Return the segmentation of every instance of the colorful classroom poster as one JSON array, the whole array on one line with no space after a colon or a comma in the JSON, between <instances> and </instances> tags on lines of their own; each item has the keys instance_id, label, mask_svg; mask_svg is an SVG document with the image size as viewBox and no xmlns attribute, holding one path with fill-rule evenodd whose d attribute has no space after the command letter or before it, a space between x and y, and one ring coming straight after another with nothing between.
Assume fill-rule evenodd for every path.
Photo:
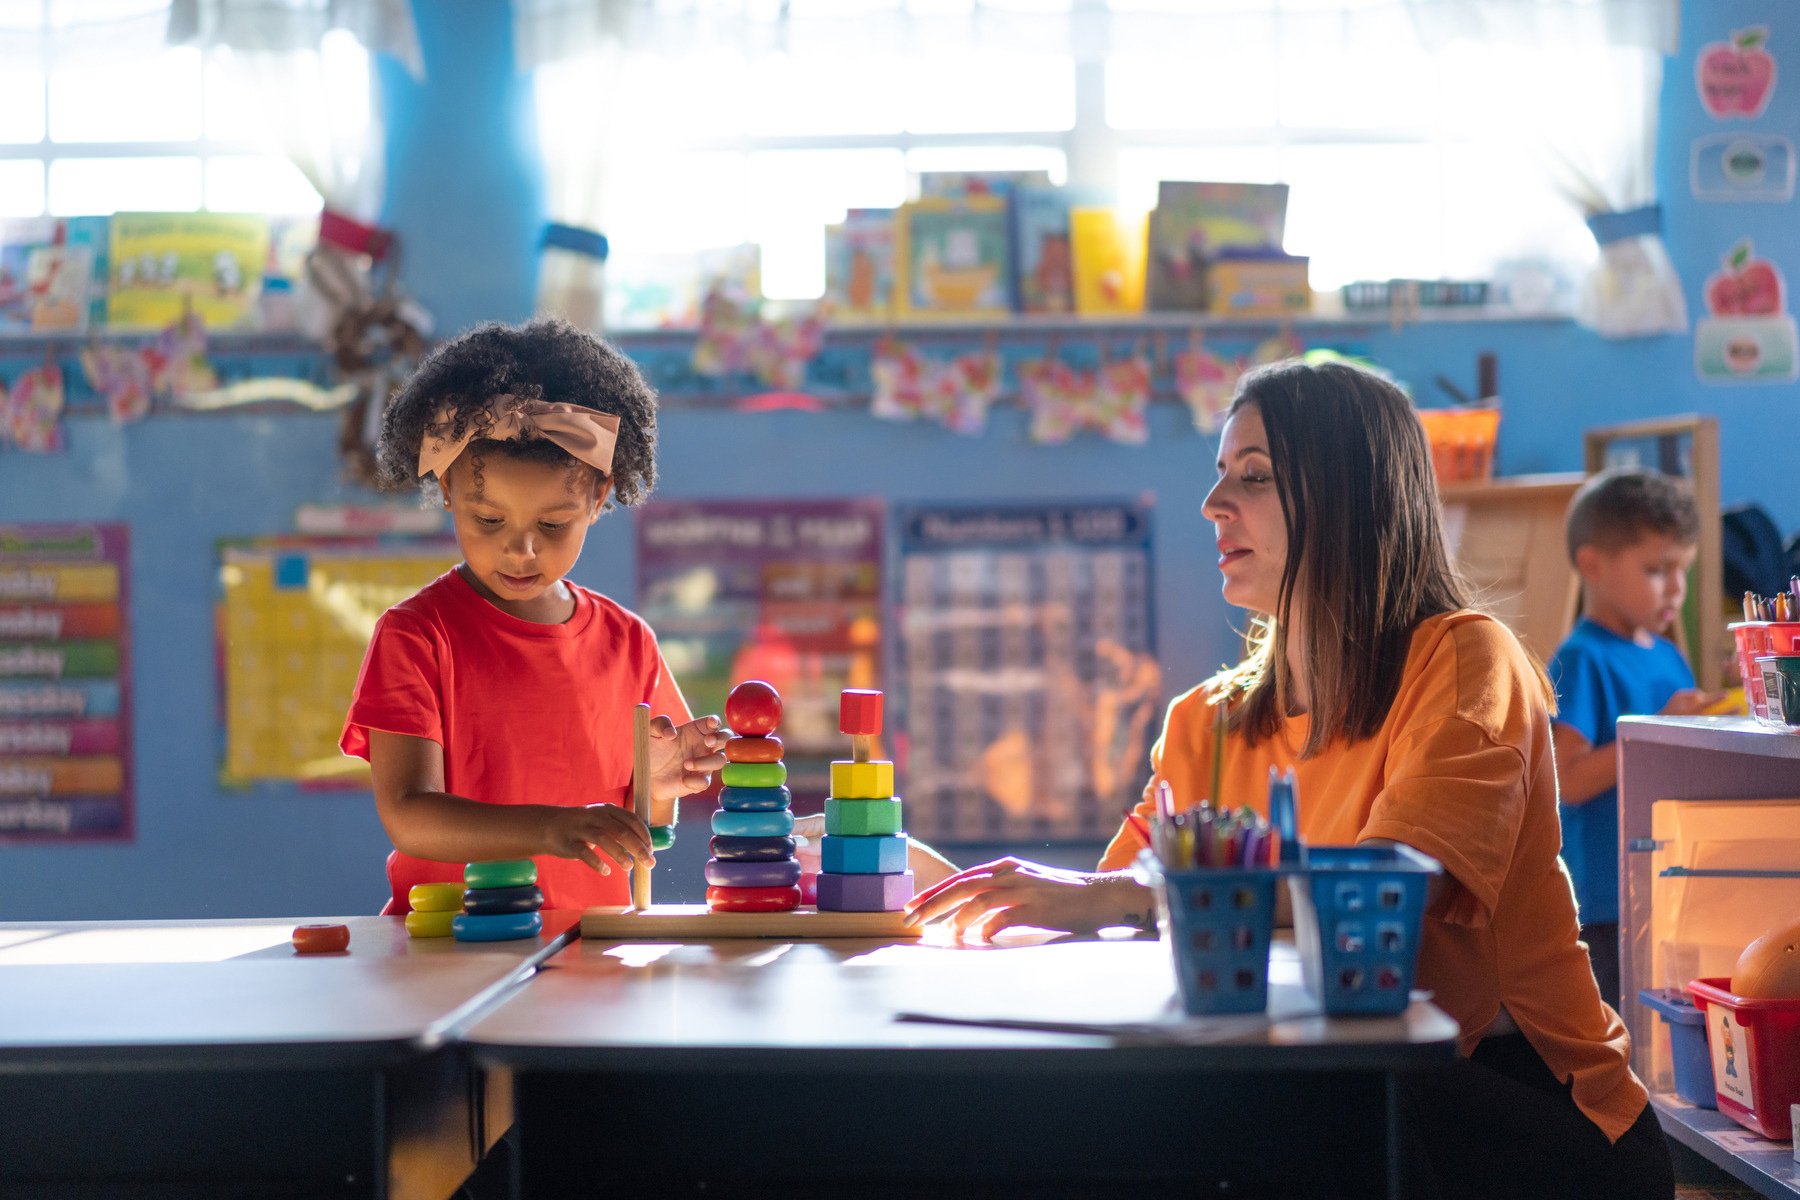
<instances>
[{"instance_id":1,"label":"colorful classroom poster","mask_svg":"<svg viewBox=\"0 0 1800 1200\"><path fill-rule=\"evenodd\" d=\"M908 745L900 770L910 832L950 843L1090 842L1108 838L1141 791L1161 709L1161 673L1152 649L1150 508L1143 502L1058 505L928 506L900 511L901 568L899 681Z\"/></svg>"},{"instance_id":2,"label":"colorful classroom poster","mask_svg":"<svg viewBox=\"0 0 1800 1200\"><path fill-rule=\"evenodd\" d=\"M128 530L124 524L92 525L0 525L0 843L94 840L129 841L134 835L130 717Z\"/></svg>"},{"instance_id":3,"label":"colorful classroom poster","mask_svg":"<svg viewBox=\"0 0 1800 1200\"><path fill-rule=\"evenodd\" d=\"M217 626L224 746L220 780L228 787L283 780L311 787L365 787L368 781L366 763L342 756L337 744L354 683L375 622L387 608L407 598L460 561L454 541L442 538L390 540L293 536L222 545Z\"/></svg>"},{"instance_id":4,"label":"colorful classroom poster","mask_svg":"<svg viewBox=\"0 0 1800 1200\"><path fill-rule=\"evenodd\" d=\"M784 707L780 728L790 783L798 799L821 801L828 787L828 761L848 756L849 740L838 731L839 695L844 688L881 688L883 504L873 499L797 499L766 501L651 502L636 521L637 612L654 627L662 650L694 714L721 713L731 685L748 678L766 679L782 695Z\"/></svg>"},{"instance_id":5,"label":"colorful classroom poster","mask_svg":"<svg viewBox=\"0 0 1800 1200\"><path fill-rule=\"evenodd\" d=\"M108 325L163 328L180 320L190 308L209 329L231 328L248 320L259 293L270 242L269 221L262 215L203 213L120 213L112 218L110 256L111 277L107 311Z\"/></svg>"}]
</instances>

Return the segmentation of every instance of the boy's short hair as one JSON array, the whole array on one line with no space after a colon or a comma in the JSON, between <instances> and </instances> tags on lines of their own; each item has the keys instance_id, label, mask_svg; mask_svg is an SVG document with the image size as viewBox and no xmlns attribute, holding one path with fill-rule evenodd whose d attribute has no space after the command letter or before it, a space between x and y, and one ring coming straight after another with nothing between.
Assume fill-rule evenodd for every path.
<instances>
[{"instance_id":1,"label":"boy's short hair","mask_svg":"<svg viewBox=\"0 0 1800 1200\"><path fill-rule=\"evenodd\" d=\"M1607 552L1633 544L1644 536L1661 534L1687 546L1698 541L1699 516L1690 485L1683 479L1654 471L1634 468L1604 471L1585 482L1574 495L1566 519L1566 543L1571 562L1581 547L1591 545Z\"/></svg>"}]
</instances>

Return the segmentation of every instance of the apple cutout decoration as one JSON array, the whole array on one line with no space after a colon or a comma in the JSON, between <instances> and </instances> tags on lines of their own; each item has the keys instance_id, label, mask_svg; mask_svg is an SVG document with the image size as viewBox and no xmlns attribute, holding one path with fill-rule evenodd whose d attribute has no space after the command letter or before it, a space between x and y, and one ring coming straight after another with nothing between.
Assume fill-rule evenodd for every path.
<instances>
[{"instance_id":1,"label":"apple cutout decoration","mask_svg":"<svg viewBox=\"0 0 1800 1200\"><path fill-rule=\"evenodd\" d=\"M1729 41L1712 43L1703 47L1697 62L1698 85L1703 105L1710 116L1717 118L1755 118L1763 113L1772 95L1776 77L1776 62L1764 47L1768 39L1767 27L1754 27L1733 32Z\"/></svg>"},{"instance_id":2,"label":"apple cutout decoration","mask_svg":"<svg viewBox=\"0 0 1800 1200\"><path fill-rule=\"evenodd\" d=\"M782 702L776 690L765 681L753 679L739 683L729 693L725 707L725 722L733 733L741 737L764 736L773 732L779 725L782 713Z\"/></svg>"},{"instance_id":3,"label":"apple cutout decoration","mask_svg":"<svg viewBox=\"0 0 1800 1200\"><path fill-rule=\"evenodd\" d=\"M1721 270L1707 279L1704 294L1707 307L1714 316L1757 316L1778 314L1783 311L1785 298L1782 276L1770 262L1753 258L1751 242L1747 239L1735 246L1723 262Z\"/></svg>"}]
</instances>

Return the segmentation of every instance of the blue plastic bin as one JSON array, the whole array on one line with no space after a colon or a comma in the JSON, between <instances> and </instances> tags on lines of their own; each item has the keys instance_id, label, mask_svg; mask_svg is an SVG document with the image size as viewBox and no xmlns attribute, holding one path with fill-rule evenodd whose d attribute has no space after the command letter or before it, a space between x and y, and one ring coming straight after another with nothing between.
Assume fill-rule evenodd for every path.
<instances>
[{"instance_id":1,"label":"blue plastic bin","mask_svg":"<svg viewBox=\"0 0 1800 1200\"><path fill-rule=\"evenodd\" d=\"M1698 1108L1717 1109L1717 1097L1703 1011L1692 1003L1680 989L1641 989L1639 995L1640 1001L1659 1014L1669 1030L1676 1093L1680 1098Z\"/></svg>"},{"instance_id":2,"label":"blue plastic bin","mask_svg":"<svg viewBox=\"0 0 1800 1200\"><path fill-rule=\"evenodd\" d=\"M1427 888L1442 869L1437 861L1409 847L1356 846L1352 847L1306 847L1301 866L1291 873L1289 883L1294 908L1295 940L1306 988L1319 1001L1326 1015L1392 1015L1405 1010L1413 983Z\"/></svg>"},{"instance_id":3,"label":"blue plastic bin","mask_svg":"<svg viewBox=\"0 0 1800 1200\"><path fill-rule=\"evenodd\" d=\"M1268 964L1279 870L1206 868L1166 872L1147 850L1139 858L1141 876L1153 887L1159 904L1163 936L1170 944L1185 1011L1193 1016L1262 1012L1268 1005Z\"/></svg>"}]
</instances>

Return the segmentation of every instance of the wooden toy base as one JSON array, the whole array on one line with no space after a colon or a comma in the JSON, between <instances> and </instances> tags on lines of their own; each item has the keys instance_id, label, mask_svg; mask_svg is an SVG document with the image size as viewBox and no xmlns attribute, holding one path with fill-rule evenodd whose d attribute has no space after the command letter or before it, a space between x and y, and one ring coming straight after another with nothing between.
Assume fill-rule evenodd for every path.
<instances>
[{"instance_id":1,"label":"wooden toy base","mask_svg":"<svg viewBox=\"0 0 1800 1200\"><path fill-rule=\"evenodd\" d=\"M694 939L762 938L798 941L841 938L916 940L921 933L903 926L903 914L896 912L822 912L808 905L790 911L766 913L730 913L710 911L705 904L674 905L652 904L647 910L615 906L589 908L581 918L580 931L583 938L610 939Z\"/></svg>"}]
</instances>

